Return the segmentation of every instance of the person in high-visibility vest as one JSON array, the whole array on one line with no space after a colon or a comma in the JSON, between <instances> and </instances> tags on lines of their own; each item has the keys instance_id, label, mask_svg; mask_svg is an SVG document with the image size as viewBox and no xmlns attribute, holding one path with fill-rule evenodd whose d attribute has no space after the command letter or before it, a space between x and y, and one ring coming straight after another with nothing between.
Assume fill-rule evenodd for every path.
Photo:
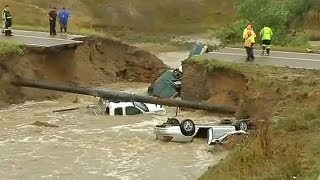
<instances>
[{"instance_id":1,"label":"person in high-visibility vest","mask_svg":"<svg viewBox=\"0 0 320 180\"><path fill-rule=\"evenodd\" d=\"M4 30L5 36L12 36L12 30L11 32L12 22L12 18L11 14L9 10L9 6L7 4L2 12L2 19L4 23L4 28L5 28Z\"/></svg>"},{"instance_id":2,"label":"person in high-visibility vest","mask_svg":"<svg viewBox=\"0 0 320 180\"><path fill-rule=\"evenodd\" d=\"M246 61L253 61L255 59L254 54L254 47L256 35L253 29L252 28L248 30L246 34L244 34L245 43L244 44L246 51L247 57Z\"/></svg>"},{"instance_id":3,"label":"person in high-visibility vest","mask_svg":"<svg viewBox=\"0 0 320 180\"><path fill-rule=\"evenodd\" d=\"M248 30L249 30L253 29L253 25L252 24L248 24L247 26L243 31L243 36L244 42L246 38L245 38L247 35Z\"/></svg>"},{"instance_id":4,"label":"person in high-visibility vest","mask_svg":"<svg viewBox=\"0 0 320 180\"><path fill-rule=\"evenodd\" d=\"M271 41L273 34L273 33L272 29L266 26L264 26L264 28L260 31L260 35L262 42L262 50L261 54L263 55L266 49L266 51L268 56L270 55L271 45Z\"/></svg>"}]
</instances>

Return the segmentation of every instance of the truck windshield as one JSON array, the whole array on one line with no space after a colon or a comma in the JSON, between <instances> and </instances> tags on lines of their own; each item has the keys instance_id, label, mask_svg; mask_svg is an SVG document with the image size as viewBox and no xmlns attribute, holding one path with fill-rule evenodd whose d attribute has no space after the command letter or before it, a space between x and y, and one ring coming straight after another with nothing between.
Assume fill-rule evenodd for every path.
<instances>
[{"instance_id":1,"label":"truck windshield","mask_svg":"<svg viewBox=\"0 0 320 180\"><path fill-rule=\"evenodd\" d=\"M135 102L133 103L134 105L135 106L141 109L145 112L149 112L149 110L147 106L143 103L139 102Z\"/></svg>"}]
</instances>

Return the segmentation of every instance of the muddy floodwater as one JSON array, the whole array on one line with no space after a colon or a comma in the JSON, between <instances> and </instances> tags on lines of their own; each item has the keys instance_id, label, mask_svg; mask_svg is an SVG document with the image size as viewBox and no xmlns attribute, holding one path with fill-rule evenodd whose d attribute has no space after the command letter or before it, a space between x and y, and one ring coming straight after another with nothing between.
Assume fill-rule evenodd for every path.
<instances>
[{"instance_id":1,"label":"muddy floodwater","mask_svg":"<svg viewBox=\"0 0 320 180\"><path fill-rule=\"evenodd\" d=\"M76 104L72 103L73 94L56 101L29 102L19 105L13 105L0 111L0 179L79 179L83 180L94 179L147 179L162 180L197 179L211 165L219 161L225 154L211 154L205 139L197 139L193 142L184 144L174 143L167 143L156 140L153 130L154 126L161 123L175 113L169 109L167 114L113 117L104 115L96 115L86 108L87 105L95 103L98 99L94 98L79 97L80 102ZM186 112L180 116L195 118L199 121L214 121L218 119L206 115ZM30 125L36 121L48 122L60 127L41 127ZM61 109L79 107L80 109L74 111L54 113L52 111Z\"/></svg>"}]
</instances>

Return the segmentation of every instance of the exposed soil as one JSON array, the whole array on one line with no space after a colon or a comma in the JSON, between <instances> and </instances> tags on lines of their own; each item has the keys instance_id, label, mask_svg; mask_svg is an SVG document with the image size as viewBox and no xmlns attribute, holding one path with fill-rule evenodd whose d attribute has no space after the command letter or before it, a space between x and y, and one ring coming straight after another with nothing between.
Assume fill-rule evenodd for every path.
<instances>
[{"instance_id":1,"label":"exposed soil","mask_svg":"<svg viewBox=\"0 0 320 180\"><path fill-rule=\"evenodd\" d=\"M209 71L205 65L189 60L183 61L183 67L184 75L182 81L182 98L184 99L196 101L206 101L215 104L222 105L237 109L235 116L240 119L242 118L263 119L268 118L273 111L273 108L278 102L281 97L278 93L263 91L258 92L249 90L250 82L249 78L245 75L235 71L227 69L219 69L219 68Z\"/></svg>"},{"instance_id":2,"label":"exposed soil","mask_svg":"<svg viewBox=\"0 0 320 180\"><path fill-rule=\"evenodd\" d=\"M75 49L59 49L48 51L35 51L28 48L23 56L11 55L3 58L0 63L0 106L8 104L19 103L29 99L36 100L47 98L56 98L60 95L49 91L45 91L23 88L18 88L10 84L11 80L17 77L21 77L30 79L69 83L78 83L97 86L122 81L151 82L155 80L167 67L163 63L163 62L153 55L138 48L127 45L117 41L106 39L85 39L85 43Z\"/></svg>"},{"instance_id":3,"label":"exposed soil","mask_svg":"<svg viewBox=\"0 0 320 180\"><path fill-rule=\"evenodd\" d=\"M185 99L195 101L205 100L206 101L215 104L224 105L232 108L236 108L240 107L242 103L246 101L246 94L248 87L248 82L247 78L243 75L232 71L224 71L220 70L214 71L208 71L203 65L189 61L183 61L183 69L184 73L182 81L182 98Z\"/></svg>"},{"instance_id":4,"label":"exposed soil","mask_svg":"<svg viewBox=\"0 0 320 180\"><path fill-rule=\"evenodd\" d=\"M254 121L254 125L260 126L267 120L275 120L278 115L288 111L287 106L292 107L296 104L304 104L309 107L319 109L320 107L318 103L320 99L320 94L317 88L320 84L319 75L319 71L315 70L310 70L270 67L262 68L261 73L258 68L251 67L249 66L239 71L229 68L213 68L208 70L207 64L203 64L192 60L187 60L182 63L184 74L182 80L182 98L188 100L205 101L220 105L228 106L238 109L234 116L239 119L244 118L250 118Z\"/></svg>"}]
</instances>

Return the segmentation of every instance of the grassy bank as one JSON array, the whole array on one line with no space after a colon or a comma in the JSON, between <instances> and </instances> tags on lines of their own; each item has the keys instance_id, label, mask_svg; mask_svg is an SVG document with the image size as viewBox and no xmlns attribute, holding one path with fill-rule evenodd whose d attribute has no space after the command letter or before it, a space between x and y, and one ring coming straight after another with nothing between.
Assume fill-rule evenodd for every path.
<instances>
[{"instance_id":1,"label":"grassy bank","mask_svg":"<svg viewBox=\"0 0 320 180\"><path fill-rule=\"evenodd\" d=\"M18 55L22 55L24 52L24 46L16 42L8 41L0 41L0 58L1 58L6 55L11 55L13 54Z\"/></svg>"},{"instance_id":2,"label":"grassy bank","mask_svg":"<svg viewBox=\"0 0 320 180\"><path fill-rule=\"evenodd\" d=\"M249 105L244 107L250 112L253 108L251 115L255 121L260 122L259 129L253 133L240 144L233 149L225 160L218 165L209 169L200 179L291 179L295 178L302 179L316 179L320 173L320 99L320 72L316 70L312 70L294 69L262 66L247 64L237 64L197 59L195 61L203 65L203 67L209 71L232 71L246 76L249 80L247 93Z\"/></svg>"},{"instance_id":3,"label":"grassy bank","mask_svg":"<svg viewBox=\"0 0 320 180\"><path fill-rule=\"evenodd\" d=\"M47 14L51 6L55 6L60 9L64 6L72 12L71 26L75 26L89 29L94 28L101 28L114 31L125 30L132 30L138 32L148 32L164 34L173 32L178 33L194 33L200 31L206 31L206 29L213 27L219 27L227 22L231 22L235 17L235 12L233 8L233 0L227 0L223 2L216 0L205 0L201 1L187 0L178 0L174 1L168 0L161 1L155 0L150 0L146 2L145 0L135 0L137 1L125 0L118 1L114 0L77 0L61 1L55 0L51 1L35 0L21 0L18 2L12 2L0 0L1 5L10 4L13 16L14 24L25 24L33 26L47 26L48 22Z\"/></svg>"}]
</instances>

